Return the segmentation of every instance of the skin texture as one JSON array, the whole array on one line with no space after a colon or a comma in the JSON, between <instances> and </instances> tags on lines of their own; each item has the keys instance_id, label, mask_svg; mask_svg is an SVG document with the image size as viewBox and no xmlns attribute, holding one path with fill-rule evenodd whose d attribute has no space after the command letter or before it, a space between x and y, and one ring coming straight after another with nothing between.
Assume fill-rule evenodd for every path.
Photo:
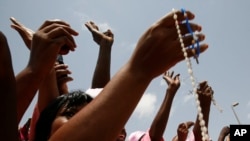
<instances>
[{"instance_id":1,"label":"skin texture","mask_svg":"<svg viewBox=\"0 0 250 141\"><path fill-rule=\"evenodd\" d=\"M227 140L226 141L230 141L230 127L228 126L224 126L221 130L220 135L219 133L218 141L224 141L226 138Z\"/></svg>"},{"instance_id":2,"label":"skin texture","mask_svg":"<svg viewBox=\"0 0 250 141\"><path fill-rule=\"evenodd\" d=\"M40 112L41 111L53 100L58 96L62 94L67 94L68 90L67 83L73 80L74 79L68 75L72 73L71 72L66 64L60 64L63 62L60 62L56 61L54 67L46 77L41 83L39 87L37 104L35 106L31 121L30 132L30 140L34 140L34 132L35 126L39 116ZM28 28L14 18L13 17L9 19L13 22L12 23L11 27L17 31L23 40L26 46L30 51L31 49L31 45L33 36L35 32L32 30ZM24 103L29 103L32 101L27 101ZM17 100L21 100L23 99L19 99ZM19 102L22 103L22 101Z\"/></svg>"},{"instance_id":3,"label":"skin texture","mask_svg":"<svg viewBox=\"0 0 250 141\"><path fill-rule=\"evenodd\" d=\"M170 112L172 103L175 95L180 86L180 83L179 74L178 74L174 76L174 72L166 72L165 74L164 72L163 78L166 82L168 85L168 87L165 94L165 97L158 112L153 121L150 128L149 133L151 140L156 141L161 141L167 124Z\"/></svg>"},{"instance_id":4,"label":"skin texture","mask_svg":"<svg viewBox=\"0 0 250 141\"><path fill-rule=\"evenodd\" d=\"M10 18L10 19L12 23L11 26L11 28L15 29L20 35L22 38L27 48L29 49L31 48L31 44L33 36L34 33L36 33L32 30L28 28L18 21L13 17Z\"/></svg>"},{"instance_id":5,"label":"skin texture","mask_svg":"<svg viewBox=\"0 0 250 141\"><path fill-rule=\"evenodd\" d=\"M62 62L60 62L56 61L55 65L55 69L56 73L57 83L58 89L60 94L64 94L68 93L68 88L66 84L71 81L74 79L67 74L71 74L71 72L68 68L68 65L67 65ZM32 39L35 32L31 29L30 29L24 25L16 19L13 17L10 18L10 19L12 23L11 26L13 29L17 31L23 40L27 48L30 50L31 48ZM68 76L66 77L61 77L63 76Z\"/></svg>"},{"instance_id":6,"label":"skin texture","mask_svg":"<svg viewBox=\"0 0 250 141\"><path fill-rule=\"evenodd\" d=\"M42 83L39 88L39 95L37 105L35 108L32 118L31 131L31 139L35 138L33 133L35 124L39 115L40 111L44 109L54 98L58 96L57 89L55 85L55 80L58 88L59 95L63 94L67 94L68 92L67 82L71 81L74 79L68 75L72 73L68 69L68 65L63 64L62 60L56 62L54 67L56 72L52 71L49 75ZM113 33L109 29L105 32L100 32L97 25L96 26L94 22L90 21L85 23L85 25L89 30L93 36L93 40L98 44L100 48L96 66L92 80L92 84L91 88L103 88L107 84L110 79L110 71L111 53L111 49L114 39ZM33 35L35 32L25 26L14 18L9 19L13 22L12 23L11 27L17 31L22 38L28 49L30 49ZM124 136L124 129L119 136ZM56 81L55 79L55 74L56 76Z\"/></svg>"},{"instance_id":7,"label":"skin texture","mask_svg":"<svg viewBox=\"0 0 250 141\"><path fill-rule=\"evenodd\" d=\"M197 89L197 93L199 97L200 103L201 109L202 107L203 118L205 122L205 125L208 129L209 117L210 109L212 96L214 92L210 86L208 85L207 81L203 81L199 83L199 87ZM185 141L187 137L189 128L194 125L193 130L194 137L196 141L202 141L201 128L199 122L200 122L199 119L198 115L197 115L195 123L194 123L190 121L185 123L181 123L178 128L177 135L171 140L174 141Z\"/></svg>"},{"instance_id":8,"label":"skin texture","mask_svg":"<svg viewBox=\"0 0 250 141\"><path fill-rule=\"evenodd\" d=\"M59 129L51 136L50 141L67 140L71 141L74 140L99 140L100 138L104 141L114 140L122 129L136 106L145 90L152 80L184 59L178 39L173 18L173 12L167 14L148 28L139 40L137 45L131 57L128 61L115 75L109 82L102 91L92 102L82 109L63 126ZM187 46L191 45L192 40L192 36L184 36L184 44ZM202 54L209 46L205 44L200 44L200 50ZM196 24L192 24L193 31L199 31L201 30L200 26ZM180 22L185 19L179 10L177 13ZM191 21L195 16L189 11L187 11L187 16ZM190 57L194 56L191 49L187 49L188 55ZM200 42L204 40L204 35L200 33L199 38ZM183 25L183 36L188 32ZM78 129L77 132L71 129ZM109 128L111 124L113 128Z\"/></svg>"},{"instance_id":9,"label":"skin texture","mask_svg":"<svg viewBox=\"0 0 250 141\"><path fill-rule=\"evenodd\" d=\"M110 71L111 57L111 53L112 47L114 40L114 36L111 30L109 29L106 31L102 33L101 31L100 33L98 26L92 21L88 21L90 22L86 22L85 25L91 33L94 41L99 45L99 53L94 73L92 80L92 83L91 88L103 88L110 80Z\"/></svg>"},{"instance_id":10,"label":"skin texture","mask_svg":"<svg viewBox=\"0 0 250 141\"><path fill-rule=\"evenodd\" d=\"M69 119L73 116L85 106L87 104L82 105L80 106L67 109L64 108L64 107L60 109L60 110L57 115L57 116L51 126L51 134L53 134L55 132L62 126L66 123L67 123Z\"/></svg>"},{"instance_id":11,"label":"skin texture","mask_svg":"<svg viewBox=\"0 0 250 141\"><path fill-rule=\"evenodd\" d=\"M14 73L12 65L11 55L7 40L4 34L0 31L0 82L0 88L2 101L0 104L0 111L2 114L0 118L1 122L2 122L0 130L1 140L6 140L17 141L18 132L17 129L17 115L16 100L17 102L16 95L16 85Z\"/></svg>"},{"instance_id":12,"label":"skin texture","mask_svg":"<svg viewBox=\"0 0 250 141\"><path fill-rule=\"evenodd\" d=\"M58 96L57 88L59 90L59 94L68 93L68 91L66 83L73 80L73 78L67 75L72 73L68 70L68 66L64 64L58 64L60 63L56 61L54 68L55 68L55 72L52 70L48 76L42 83L39 88L39 93L38 104L39 102L38 108L41 110L53 99ZM31 48L32 39L35 32L32 30L28 28L18 21L13 17L10 18L10 19L12 23L11 26L11 27L17 31L22 38L27 48L30 50ZM57 81L57 87L54 82ZM61 77L63 76L68 76L66 77ZM56 76L56 80L55 79L55 74Z\"/></svg>"},{"instance_id":13,"label":"skin texture","mask_svg":"<svg viewBox=\"0 0 250 141\"><path fill-rule=\"evenodd\" d=\"M197 94L199 95L200 105L202 109L203 117L203 118L205 122L205 126L208 128L209 121L209 117L211 102L212 96L214 92L210 86L209 86L207 81L204 81L199 83L199 88L197 88ZM193 131L195 138L196 141L202 141L202 137L200 127L198 115L197 116L196 121L194 126Z\"/></svg>"},{"instance_id":14,"label":"skin texture","mask_svg":"<svg viewBox=\"0 0 250 141\"><path fill-rule=\"evenodd\" d=\"M38 30L33 36L31 51L29 61L27 65L16 77L17 85L17 89L18 121L19 122L29 105L33 98L40 85L44 80L46 76L48 76L52 69L54 65L57 55L60 51L61 47L66 44L69 46L71 51L75 51L74 50L76 46L72 36L79 34L71 28L68 24L62 21L54 20L56 21L46 21ZM44 54L48 54L45 57ZM25 99L23 95L23 94L25 94ZM32 47L35 46L35 48Z\"/></svg>"},{"instance_id":15,"label":"skin texture","mask_svg":"<svg viewBox=\"0 0 250 141\"><path fill-rule=\"evenodd\" d=\"M191 128L194 124L194 122L190 121L188 121L184 123L180 123L178 126L177 131L177 136L176 136L171 140L174 141L186 141L188 134L190 126Z\"/></svg>"},{"instance_id":16,"label":"skin texture","mask_svg":"<svg viewBox=\"0 0 250 141\"><path fill-rule=\"evenodd\" d=\"M54 133L49 140L54 141L62 140L66 141L89 140L98 141L100 138L105 141L115 140L122 129L138 103L142 95L147 87L154 78L160 75L184 59L182 51L178 40L172 12L167 14L148 28L139 40L131 57L128 61L115 75L109 82L101 93L92 102L82 109L65 124ZM67 51L74 51L76 46L73 37L78 34L65 22L56 20L57 21L48 21L43 24L33 36L30 58L26 68L17 76L17 99L22 99L21 94L26 93L27 95L27 100L21 100L22 103L18 102L19 118L28 106L27 104L33 97L39 86L52 69L56 60L57 55L61 53L61 48L65 45L69 46ZM185 46L190 46L192 42L192 36L185 36L184 39ZM202 54L209 46L205 44L200 44L200 50ZM193 31L200 31L201 27L196 24L191 24ZM185 19L179 10L177 13L179 22ZM184 36L188 33L185 25L180 25ZM187 11L187 16L190 21L195 17L191 12ZM191 49L187 49L189 58L194 56ZM202 33L198 34L200 41L203 41L205 36ZM28 82L31 86L27 87L24 82ZM111 124L113 128L109 128Z\"/></svg>"}]
</instances>

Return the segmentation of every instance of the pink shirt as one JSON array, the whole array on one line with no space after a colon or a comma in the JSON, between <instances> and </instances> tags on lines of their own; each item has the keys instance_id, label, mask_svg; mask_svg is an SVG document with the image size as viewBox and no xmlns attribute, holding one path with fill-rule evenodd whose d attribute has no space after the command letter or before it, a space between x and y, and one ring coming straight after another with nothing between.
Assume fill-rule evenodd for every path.
<instances>
[{"instance_id":1,"label":"pink shirt","mask_svg":"<svg viewBox=\"0 0 250 141\"><path fill-rule=\"evenodd\" d=\"M138 131L131 133L129 137L128 141L151 141L150 134L149 136L149 131L145 132L141 131ZM164 141L163 137L161 140L162 141Z\"/></svg>"},{"instance_id":2,"label":"pink shirt","mask_svg":"<svg viewBox=\"0 0 250 141\"><path fill-rule=\"evenodd\" d=\"M187 139L185 140L188 141L195 141L195 139L193 131L191 131Z\"/></svg>"}]
</instances>

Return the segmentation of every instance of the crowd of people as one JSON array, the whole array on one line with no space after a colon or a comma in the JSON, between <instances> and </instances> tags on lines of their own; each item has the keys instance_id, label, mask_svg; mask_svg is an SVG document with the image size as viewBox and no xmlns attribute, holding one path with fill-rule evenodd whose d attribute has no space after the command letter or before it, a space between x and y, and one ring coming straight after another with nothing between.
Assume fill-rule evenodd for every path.
<instances>
[{"instance_id":1,"label":"crowd of people","mask_svg":"<svg viewBox=\"0 0 250 141\"><path fill-rule=\"evenodd\" d=\"M73 80L69 66L63 63L63 56L68 54L77 47L73 37L79 35L67 22L60 20L48 20L43 23L37 31L33 31L15 19L11 18L12 23L11 27L19 33L25 44L30 51L30 57L25 68L15 76L12 65L11 54L9 48L7 39L4 33L0 32L0 63L1 69L0 73L1 85L0 85L2 101L0 108L0 112L5 113L1 118L2 124L0 133L3 140L18 141L79 141L83 140L92 141L125 141L128 136L128 141L160 141L164 140L163 135L167 125L172 104L175 96L180 86L180 74L174 74L174 71L169 71L173 66L185 59L179 39L183 40L184 45L188 57L195 57L196 53L194 48L188 48L193 44L193 35L191 35L184 21L188 18L188 20L193 20L196 16L191 12L187 10L185 15L180 11L170 12L154 23L142 34L137 43L133 53L125 65L111 78L110 74L111 56L112 47L114 40L114 35L111 30L100 32L98 26L92 21L86 22L85 25L90 32L94 41L99 47L99 52L90 88L86 91L76 90L72 91L68 88L67 83ZM166 90L165 97L155 117L147 131L142 131L138 129L128 135L125 128L126 123L130 117L141 98L144 92L152 80L162 75L168 86ZM188 121L178 124L176 136L173 137L172 141L205 141L201 132L201 127L199 114L197 114L197 118L192 121ZM201 107L205 126L208 127L209 123L209 114L212 97L214 93L211 86L205 81L199 83L196 91ZM205 52L208 48L207 43L202 43L205 39L205 35L201 33L201 26L195 23L190 23L190 28L196 33L199 44L199 53ZM32 114L25 125L21 127L18 126L23 116L30 104L36 94L39 95ZM223 128L218 139L219 141L223 141L228 138L228 128ZM173 18L176 13L182 37L178 36L175 19ZM193 130L189 130L193 125Z\"/></svg>"}]
</instances>

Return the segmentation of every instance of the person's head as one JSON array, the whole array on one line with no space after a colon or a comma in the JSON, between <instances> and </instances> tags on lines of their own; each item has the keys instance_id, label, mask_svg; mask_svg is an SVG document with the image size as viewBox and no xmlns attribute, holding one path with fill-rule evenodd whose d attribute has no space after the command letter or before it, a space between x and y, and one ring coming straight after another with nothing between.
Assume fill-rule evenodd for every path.
<instances>
[{"instance_id":1,"label":"person's head","mask_svg":"<svg viewBox=\"0 0 250 141\"><path fill-rule=\"evenodd\" d=\"M87 94L81 91L75 91L65 95L62 95L57 98L49 105L42 111L37 122L36 126L35 137L35 141L47 141L51 135L52 134L63 125L72 117L83 107L87 104L92 101L93 98Z\"/></svg>"}]
</instances>

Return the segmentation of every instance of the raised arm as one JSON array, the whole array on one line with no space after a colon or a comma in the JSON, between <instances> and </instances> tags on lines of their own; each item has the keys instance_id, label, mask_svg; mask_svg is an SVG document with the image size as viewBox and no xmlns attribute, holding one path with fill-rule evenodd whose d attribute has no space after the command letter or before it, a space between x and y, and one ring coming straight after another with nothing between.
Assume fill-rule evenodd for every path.
<instances>
[{"instance_id":1,"label":"raised arm","mask_svg":"<svg viewBox=\"0 0 250 141\"><path fill-rule=\"evenodd\" d=\"M207 81L202 81L204 82L200 82L199 87L198 89L197 87L197 94L199 95L200 105L202 110L203 118L205 122L205 125L208 129L209 117L210 109L212 97L213 96L213 92L212 88L208 85ZM197 116L196 121L193 129L193 133L195 138L195 141L202 141L201 129L200 122L198 115Z\"/></svg>"},{"instance_id":2,"label":"raised arm","mask_svg":"<svg viewBox=\"0 0 250 141\"><path fill-rule=\"evenodd\" d=\"M98 27L94 22L90 21L91 22L86 22L85 25L92 34L93 39L99 46L99 54L97 60L96 66L94 72L94 74L92 80L92 88L103 88L110 80L110 73L111 57L112 43L113 45L114 36L110 29L105 32L100 32Z\"/></svg>"},{"instance_id":3,"label":"raised arm","mask_svg":"<svg viewBox=\"0 0 250 141\"><path fill-rule=\"evenodd\" d=\"M225 126L221 129L218 139L218 141L224 141L226 137L230 134L230 127L229 126Z\"/></svg>"},{"instance_id":4,"label":"raised arm","mask_svg":"<svg viewBox=\"0 0 250 141\"><path fill-rule=\"evenodd\" d=\"M172 140L173 141L186 141L187 137L188 137L189 129L190 127L194 125L194 122L190 121L188 121L184 123L181 123L178 125L177 134Z\"/></svg>"},{"instance_id":5,"label":"raised arm","mask_svg":"<svg viewBox=\"0 0 250 141\"><path fill-rule=\"evenodd\" d=\"M163 78L167 83L168 85L168 87L166 91L165 96L160 108L151 125L149 132L151 140L156 141L161 141L168 121L172 103L175 95L180 86L180 83L179 74L178 74L174 76L174 72L165 72Z\"/></svg>"},{"instance_id":6,"label":"raised arm","mask_svg":"<svg viewBox=\"0 0 250 141\"><path fill-rule=\"evenodd\" d=\"M12 64L11 55L7 40L4 34L0 31L0 82L0 96L2 100L1 99L0 106L0 113L2 113L0 118L1 124L0 132L1 140L10 141L18 141L18 133L17 112L17 106L16 101L17 103L16 94L16 84L15 77Z\"/></svg>"},{"instance_id":7,"label":"raised arm","mask_svg":"<svg viewBox=\"0 0 250 141\"><path fill-rule=\"evenodd\" d=\"M45 81L45 77L49 75L53 69L57 54L61 52L61 47L66 45L70 48L67 49L73 51L76 45L71 35L77 35L78 33L71 28L70 28L68 24L62 21L57 20L55 21L46 21L33 36L31 51L30 58L28 64L16 77L17 82L18 116L18 123L29 105L43 81ZM50 78L54 80L54 77ZM48 80L51 82L53 81Z\"/></svg>"},{"instance_id":8,"label":"raised arm","mask_svg":"<svg viewBox=\"0 0 250 141\"><path fill-rule=\"evenodd\" d=\"M50 137L50 141L65 140L63 141L82 140L95 141L99 140L106 141L114 140L122 129L129 118L147 87L154 78L162 74L176 64L184 59L180 44L179 43L172 12L171 12L155 23L141 36L131 57L128 61L115 75L109 82L98 96L90 103L80 111ZM188 35L183 37L186 48L192 44L192 37ZM185 19L181 11L177 12L179 19L179 23ZM203 52L209 47L205 44L200 44L200 51ZM196 24L192 24L193 31L200 31L200 27ZM195 15L188 11L187 10L187 16L191 21ZM189 47L187 49L189 57L193 57L194 55ZM199 33L199 41L204 41L204 35ZM188 31L183 24L183 30L182 34L186 35Z\"/></svg>"}]
</instances>

